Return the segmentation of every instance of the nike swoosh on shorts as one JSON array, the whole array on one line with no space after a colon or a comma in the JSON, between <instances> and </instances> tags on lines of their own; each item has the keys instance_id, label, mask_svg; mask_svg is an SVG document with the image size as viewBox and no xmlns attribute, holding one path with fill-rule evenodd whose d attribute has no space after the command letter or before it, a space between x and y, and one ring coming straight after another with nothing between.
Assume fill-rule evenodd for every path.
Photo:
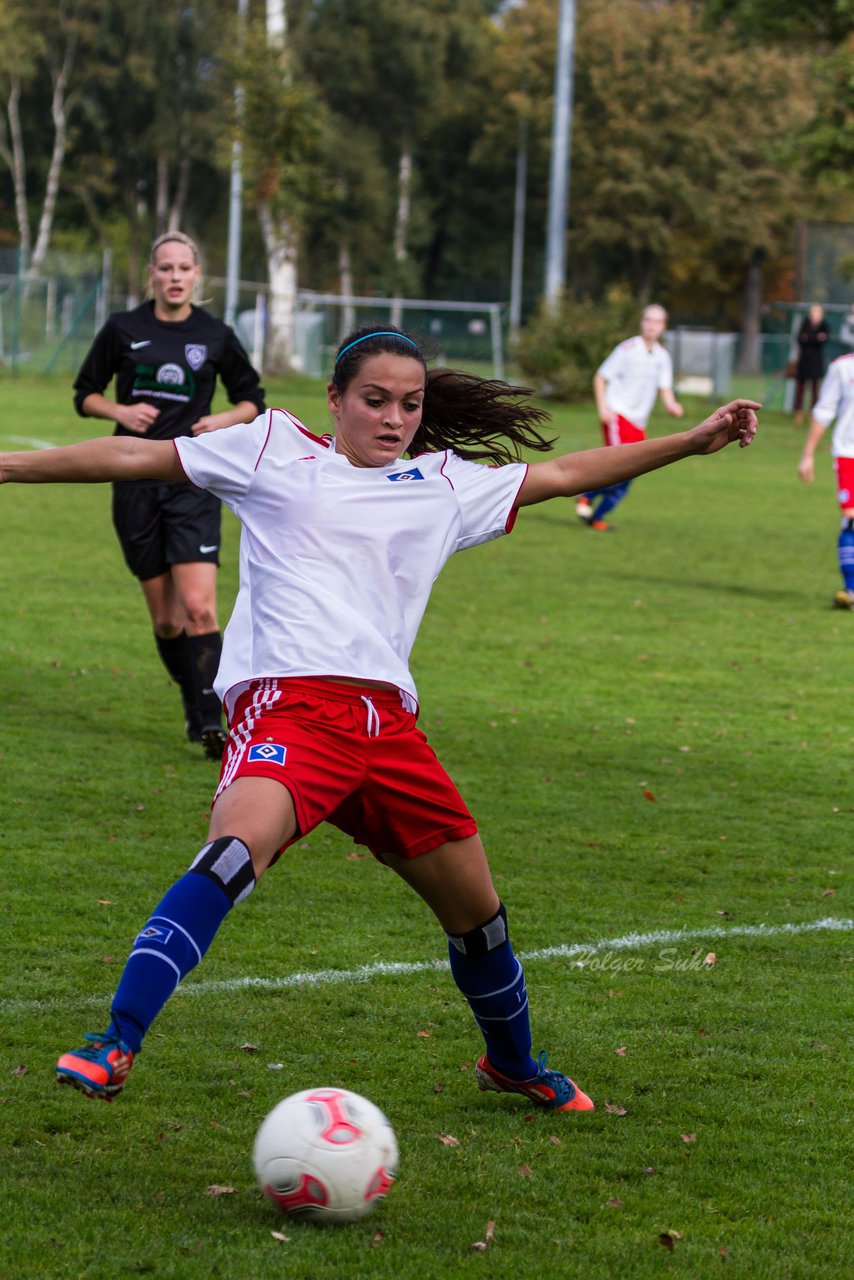
<instances>
[{"instance_id":1,"label":"nike swoosh on shorts","mask_svg":"<svg viewBox=\"0 0 854 1280\"><path fill-rule=\"evenodd\" d=\"M135 341L130 344L130 349L135 350L143 347L149 345L151 340L143 340L139 341Z\"/></svg>"},{"instance_id":2,"label":"nike swoosh on shorts","mask_svg":"<svg viewBox=\"0 0 854 1280\"><path fill-rule=\"evenodd\" d=\"M200 545L199 548L200 553L205 554L214 552L218 550L218 544L211 545Z\"/></svg>"}]
</instances>

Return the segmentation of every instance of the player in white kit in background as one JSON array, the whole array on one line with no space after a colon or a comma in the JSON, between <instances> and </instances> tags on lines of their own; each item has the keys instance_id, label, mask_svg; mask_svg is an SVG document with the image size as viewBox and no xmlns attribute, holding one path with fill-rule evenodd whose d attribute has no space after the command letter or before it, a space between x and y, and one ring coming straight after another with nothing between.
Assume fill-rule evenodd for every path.
<instances>
[{"instance_id":1,"label":"player in white kit in background","mask_svg":"<svg viewBox=\"0 0 854 1280\"><path fill-rule=\"evenodd\" d=\"M844 586L834 596L834 607L854 611L854 352L839 357L832 362L823 383L820 396L813 408L811 421L798 469L801 478L806 484L814 480L814 455L816 447L827 429L835 421L831 444L836 480L837 498L841 513L841 525L838 540L838 562Z\"/></svg>"},{"instance_id":2,"label":"player in white kit in background","mask_svg":"<svg viewBox=\"0 0 854 1280\"><path fill-rule=\"evenodd\" d=\"M451 971L486 1041L475 1075L480 1089L514 1093L557 1111L590 1111L594 1103L567 1075L549 1068L545 1051L533 1056L524 973L509 941L506 910L497 895L475 821L417 725L418 702L408 659L434 579L451 554L510 533L523 506L612 485L690 456L716 452L732 442L748 446L756 433L755 403L735 400L692 429L666 438L548 458L529 464L517 460L523 449L550 450L537 428L546 415L526 402L524 389L428 366L415 340L399 331L373 327L342 342L327 394L335 435L314 435L287 411L273 409L248 426L170 442L114 437L43 452L0 454L0 482L97 481L146 477L189 480L221 498L242 521L239 595L226 632L217 687L228 712L229 736L206 843L183 876L167 891L137 936L112 1002L110 1026L58 1060L57 1079L95 1097L111 1099L120 1092L147 1030L182 978L201 960L223 921L287 847L326 819L367 847L422 897L447 935Z\"/></svg>"},{"instance_id":3,"label":"player in white kit in background","mask_svg":"<svg viewBox=\"0 0 854 1280\"><path fill-rule=\"evenodd\" d=\"M594 393L605 445L632 443L645 439L647 423L658 394L669 414L680 419L684 411L672 391L673 378L671 357L659 340L667 325L667 312L657 304L645 307L641 317L641 333L618 344L598 369L594 377ZM613 526L605 519L627 495L631 481L627 480L619 484L580 495L576 501L576 515L593 530L605 532L613 531Z\"/></svg>"}]
</instances>

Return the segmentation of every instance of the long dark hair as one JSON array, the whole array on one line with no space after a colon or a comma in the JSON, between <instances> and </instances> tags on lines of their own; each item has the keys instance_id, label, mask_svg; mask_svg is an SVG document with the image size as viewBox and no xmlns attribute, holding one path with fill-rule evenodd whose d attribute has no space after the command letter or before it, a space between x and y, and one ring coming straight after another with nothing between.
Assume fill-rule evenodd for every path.
<instances>
[{"instance_id":1,"label":"long dark hair","mask_svg":"<svg viewBox=\"0 0 854 1280\"><path fill-rule=\"evenodd\" d=\"M331 379L332 384L342 394L358 374L365 361L372 356L386 352L416 359L423 365L425 376L425 393L421 423L408 450L409 456L450 449L464 459L502 464L519 460L524 449L547 453L552 447L555 439L543 436L537 427L550 419L547 412L530 404L531 389L446 368L427 369L426 360L418 343L410 336L391 326L381 328L375 325L362 328L348 335L339 346Z\"/></svg>"}]
</instances>

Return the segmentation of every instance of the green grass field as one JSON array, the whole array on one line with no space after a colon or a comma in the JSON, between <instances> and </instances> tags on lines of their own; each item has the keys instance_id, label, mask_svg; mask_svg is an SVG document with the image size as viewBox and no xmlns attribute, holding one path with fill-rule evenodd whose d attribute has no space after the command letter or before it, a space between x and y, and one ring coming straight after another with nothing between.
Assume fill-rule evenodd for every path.
<instances>
[{"instance_id":1,"label":"green grass field","mask_svg":"<svg viewBox=\"0 0 854 1280\"><path fill-rule=\"evenodd\" d=\"M52 1083L55 1057L101 1026L130 941L163 890L185 870L203 840L215 768L183 739L179 697L157 662L140 594L113 540L106 487L9 486L0 491L0 659L3 892L0 955L1 1280L150 1277L195 1280L514 1277L838 1277L851 1270L849 1014L852 960L850 654L854 617L834 611L837 515L826 450L811 490L795 476L801 438L782 415L768 414L754 448L686 462L637 481L610 537L579 526L568 501L524 511L512 536L455 558L438 583L414 654L425 728L478 818L528 979L535 1040L596 1099L593 1115L533 1114L521 1099L479 1094L472 1078L480 1037L445 968L445 939L415 896L330 827L297 845L227 922L207 958L157 1020L122 1098L108 1107ZM393 1121L401 1151L398 1183L372 1219L327 1230L280 1220L256 1190L249 1156L258 1123L280 1097L315 1084L348 1086L376 1101ZM83 438L89 425L74 416L66 383L18 379L3 382L0 449ZM327 427L322 387L303 381L273 393L314 427ZM592 411L556 411L564 449L598 443ZM226 618L235 589L237 525L228 515L220 604Z\"/></svg>"}]
</instances>

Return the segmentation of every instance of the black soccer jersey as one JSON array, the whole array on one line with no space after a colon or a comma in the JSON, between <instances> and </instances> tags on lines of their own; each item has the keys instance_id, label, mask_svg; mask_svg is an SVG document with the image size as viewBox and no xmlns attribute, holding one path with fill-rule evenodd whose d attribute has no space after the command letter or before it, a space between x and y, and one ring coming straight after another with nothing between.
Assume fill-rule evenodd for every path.
<instances>
[{"instance_id":1,"label":"black soccer jersey","mask_svg":"<svg viewBox=\"0 0 854 1280\"><path fill-rule=\"evenodd\" d=\"M245 400L256 404L259 414L265 411L264 391L246 352L232 329L202 309L195 306L186 321L164 322L155 318L153 302L147 302L132 310L112 314L96 337L74 383L76 411L84 416L82 403L92 393L103 394L114 376L116 380L116 401L122 404L149 403L161 411L146 434L153 439L170 439L191 434L191 426L210 411L218 374L233 405ZM137 434L116 423L115 435Z\"/></svg>"}]
</instances>

